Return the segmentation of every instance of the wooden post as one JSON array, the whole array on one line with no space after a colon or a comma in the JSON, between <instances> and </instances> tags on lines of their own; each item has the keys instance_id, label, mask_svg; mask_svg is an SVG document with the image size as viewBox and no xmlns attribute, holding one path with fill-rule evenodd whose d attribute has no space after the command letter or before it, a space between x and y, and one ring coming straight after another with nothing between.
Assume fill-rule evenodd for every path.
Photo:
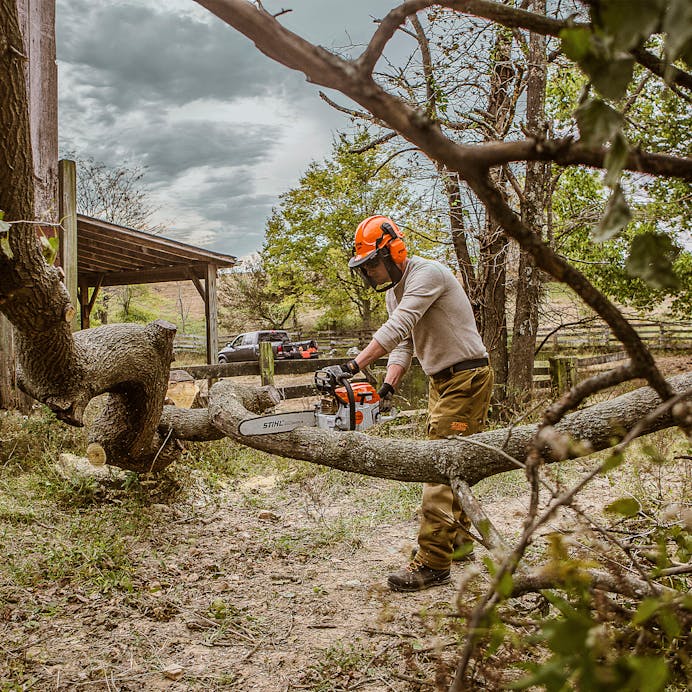
<instances>
[{"instance_id":1,"label":"wooden post","mask_svg":"<svg viewBox=\"0 0 692 692\"><path fill-rule=\"evenodd\" d=\"M217 277L217 266L213 264L208 264L206 268L205 305L206 327L206 346L207 364L211 365L216 364L218 357L218 318L217 295L216 281Z\"/></svg>"},{"instance_id":2,"label":"wooden post","mask_svg":"<svg viewBox=\"0 0 692 692\"><path fill-rule=\"evenodd\" d=\"M261 386L274 385L274 356L271 342L266 341L259 344L259 365L261 382Z\"/></svg>"},{"instance_id":3,"label":"wooden post","mask_svg":"<svg viewBox=\"0 0 692 692\"><path fill-rule=\"evenodd\" d=\"M28 98L31 144L31 157L33 165L34 213L35 220L54 222L57 191L58 126L57 115L57 71L55 41L55 0L17 0L16 5L23 45L8 45L6 34L7 27L2 27L2 50L12 50L20 56L25 67L25 84ZM16 407L26 412L30 411L31 399L15 387L15 357L13 329L4 316L0 315L0 406ZM53 226L46 226L40 231L50 236ZM7 79L4 73L0 79Z\"/></svg>"},{"instance_id":4,"label":"wooden post","mask_svg":"<svg viewBox=\"0 0 692 692\"><path fill-rule=\"evenodd\" d=\"M560 395L572 388L577 382L577 358L573 356L554 356L549 358L549 364L551 384L552 390L555 395Z\"/></svg>"},{"instance_id":5,"label":"wooden post","mask_svg":"<svg viewBox=\"0 0 692 692\"><path fill-rule=\"evenodd\" d=\"M12 326L4 315L0 315L0 409L14 409L16 404L15 397L14 376L15 360L14 355Z\"/></svg>"},{"instance_id":6,"label":"wooden post","mask_svg":"<svg viewBox=\"0 0 692 692\"><path fill-rule=\"evenodd\" d=\"M58 128L57 69L55 34L55 0L17 0L18 15L24 40L23 53L28 91L35 192L35 212L37 220L55 221L57 192ZM52 227L45 227L42 231L50 236Z\"/></svg>"},{"instance_id":7,"label":"wooden post","mask_svg":"<svg viewBox=\"0 0 692 692\"><path fill-rule=\"evenodd\" d=\"M79 304L77 288L78 282L77 230L76 181L76 165L74 161L66 160L60 160L58 166L59 196L59 217L61 225L60 242L60 263L65 275L64 282L76 311L72 323L72 330L77 331L80 327L79 317L75 307Z\"/></svg>"},{"instance_id":8,"label":"wooden post","mask_svg":"<svg viewBox=\"0 0 692 692\"><path fill-rule=\"evenodd\" d=\"M33 399L20 390L16 385L16 352L14 346L14 332L11 324L4 315L0 315L0 409L16 409L25 414L30 412L32 405Z\"/></svg>"}]
</instances>

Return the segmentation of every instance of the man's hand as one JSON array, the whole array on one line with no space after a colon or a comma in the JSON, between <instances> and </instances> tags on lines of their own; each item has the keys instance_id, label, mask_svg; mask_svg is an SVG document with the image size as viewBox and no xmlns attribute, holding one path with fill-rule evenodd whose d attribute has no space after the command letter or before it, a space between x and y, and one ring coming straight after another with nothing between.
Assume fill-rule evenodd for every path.
<instances>
[{"instance_id":1,"label":"man's hand","mask_svg":"<svg viewBox=\"0 0 692 692\"><path fill-rule=\"evenodd\" d=\"M378 394L380 398L380 413L388 413L392 409L393 401L393 397L395 393L395 388L390 384L384 381L378 391Z\"/></svg>"},{"instance_id":2,"label":"man's hand","mask_svg":"<svg viewBox=\"0 0 692 692\"><path fill-rule=\"evenodd\" d=\"M354 375L349 370L345 369L343 365L330 365L332 366L327 366L321 369L323 373L324 372L328 374L328 376L335 378L338 382L345 378L350 378Z\"/></svg>"}]
</instances>

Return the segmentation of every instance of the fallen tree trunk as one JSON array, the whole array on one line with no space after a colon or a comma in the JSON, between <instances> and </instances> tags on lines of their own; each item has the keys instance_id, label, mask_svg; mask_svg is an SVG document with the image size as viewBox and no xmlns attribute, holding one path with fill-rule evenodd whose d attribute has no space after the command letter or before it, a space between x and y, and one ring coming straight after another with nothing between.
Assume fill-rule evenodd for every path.
<instances>
[{"instance_id":1,"label":"fallen tree trunk","mask_svg":"<svg viewBox=\"0 0 692 692\"><path fill-rule=\"evenodd\" d=\"M210 391L207 417L198 411L187 412L165 406L159 431L180 439L212 439L203 437L205 432L216 437L218 430L240 443L271 454L304 460L342 470L408 482L448 482L452 478L458 478L472 485L484 478L516 468L524 462L529 444L536 432L538 426L530 425L488 431L463 438L430 441L376 437L358 432L330 432L313 428L299 428L292 432L273 435L245 437L237 432L242 420L253 417L246 405L247 397L254 396L252 388L239 389L226 380L214 385ZM571 458L613 446L624 433L652 413L662 401L650 387L644 387L566 416L555 429L574 440L569 454ZM641 435L675 425L668 412L655 418L642 428ZM692 389L692 372L669 379L669 384L678 393ZM544 455L548 462L562 461L566 456L548 447Z\"/></svg>"}]
</instances>

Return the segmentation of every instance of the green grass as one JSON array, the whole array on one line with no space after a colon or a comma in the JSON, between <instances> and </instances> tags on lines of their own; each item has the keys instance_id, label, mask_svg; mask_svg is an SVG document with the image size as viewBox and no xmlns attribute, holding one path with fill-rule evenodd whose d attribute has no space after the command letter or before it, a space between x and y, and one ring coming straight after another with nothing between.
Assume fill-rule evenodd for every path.
<instances>
[{"instance_id":1,"label":"green grass","mask_svg":"<svg viewBox=\"0 0 692 692\"><path fill-rule=\"evenodd\" d=\"M59 470L56 464L61 452L82 453L86 445L83 430L62 425L45 408L28 417L7 413L0 416L0 555L0 600L21 589L45 587L58 584L90 593L131 592L136 586L137 559L132 547L150 531L154 515L150 508L153 503L180 494L182 485L173 470L164 472L151 485L133 473L114 473L102 479L75 472L69 475Z\"/></svg>"}]
</instances>

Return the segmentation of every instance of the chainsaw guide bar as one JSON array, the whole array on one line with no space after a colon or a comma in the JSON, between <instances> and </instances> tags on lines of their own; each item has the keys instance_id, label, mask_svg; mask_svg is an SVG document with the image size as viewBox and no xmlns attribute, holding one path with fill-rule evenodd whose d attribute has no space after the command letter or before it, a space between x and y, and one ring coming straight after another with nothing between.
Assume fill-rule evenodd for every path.
<instances>
[{"instance_id":1,"label":"chainsaw guide bar","mask_svg":"<svg viewBox=\"0 0 692 692\"><path fill-rule=\"evenodd\" d=\"M266 416L261 416L254 418L243 420L239 426L239 433L245 436L275 434L278 433L289 432L298 427L315 427L317 423L315 411L303 411Z\"/></svg>"}]
</instances>

